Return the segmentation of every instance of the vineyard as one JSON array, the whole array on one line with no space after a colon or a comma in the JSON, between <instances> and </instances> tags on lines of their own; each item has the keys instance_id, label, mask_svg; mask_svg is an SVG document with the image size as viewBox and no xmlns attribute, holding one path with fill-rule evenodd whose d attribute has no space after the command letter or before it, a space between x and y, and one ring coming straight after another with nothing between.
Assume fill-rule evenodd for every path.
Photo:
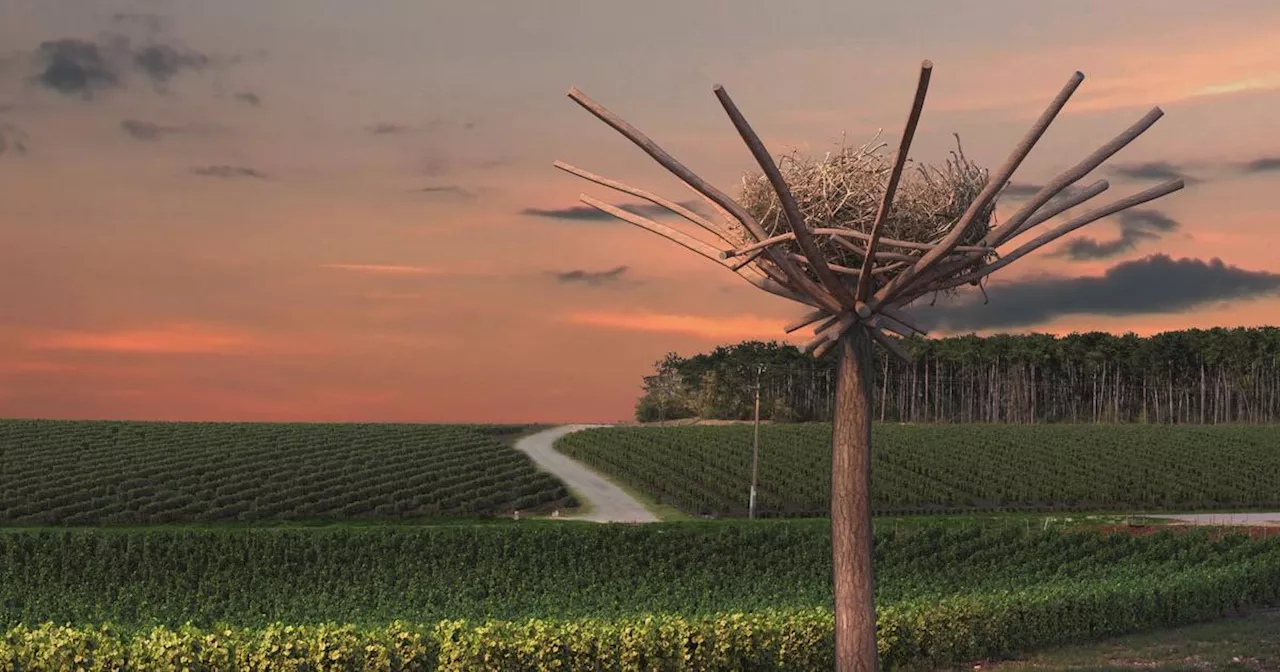
<instances>
[{"instance_id":1,"label":"vineyard","mask_svg":"<svg viewBox=\"0 0 1280 672\"><path fill-rule=\"evenodd\" d=\"M873 430L872 499L877 514L912 514L1004 510L1114 510L1141 511L1280 507L1280 426L1074 425L884 425ZM684 511L701 515L746 516L752 447L752 426L746 425L591 429L563 437L556 445L562 452ZM762 425L758 505L761 516L823 516L829 508L830 424Z\"/></svg>"},{"instance_id":2,"label":"vineyard","mask_svg":"<svg viewBox=\"0 0 1280 672\"><path fill-rule=\"evenodd\" d=\"M67 524L71 525L351 519L392 519L502 515L517 510L545 510L577 506L563 485L505 442L522 427L456 425L189 423L0 420L0 524L23 525Z\"/></svg>"},{"instance_id":3,"label":"vineyard","mask_svg":"<svg viewBox=\"0 0 1280 672\"><path fill-rule=\"evenodd\" d=\"M829 529L820 521L774 521L757 524L693 523L636 526L532 525L288 529L10 530L0 534L0 621L8 631L0 640L0 664L39 661L56 669L58 657L76 653L152 665L159 659L207 660L210 670L320 656L331 669L528 669L557 659L570 670L587 660L648 660L651 669L830 669L831 642ZM1003 526L927 527L876 530L879 626L886 665L912 660L950 661L1017 652L1023 648L1195 621L1280 599L1280 538L1213 537L1203 531L1137 536ZM360 667L376 657L385 667Z\"/></svg>"}]
</instances>

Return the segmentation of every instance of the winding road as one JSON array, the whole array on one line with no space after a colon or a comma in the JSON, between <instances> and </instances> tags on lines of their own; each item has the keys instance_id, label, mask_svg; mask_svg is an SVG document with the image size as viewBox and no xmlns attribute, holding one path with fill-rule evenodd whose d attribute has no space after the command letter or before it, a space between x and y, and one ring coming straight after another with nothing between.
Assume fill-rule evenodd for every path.
<instances>
[{"instance_id":1,"label":"winding road","mask_svg":"<svg viewBox=\"0 0 1280 672\"><path fill-rule=\"evenodd\" d=\"M541 468L562 480L590 509L585 515L563 517L572 520L584 520L596 522L623 522L634 523L657 522L658 518L636 499L602 476L584 465L554 450L555 441L566 434L594 427L606 427L610 425L596 425L580 424L557 427L526 436L516 441L515 448L527 454Z\"/></svg>"}]
</instances>

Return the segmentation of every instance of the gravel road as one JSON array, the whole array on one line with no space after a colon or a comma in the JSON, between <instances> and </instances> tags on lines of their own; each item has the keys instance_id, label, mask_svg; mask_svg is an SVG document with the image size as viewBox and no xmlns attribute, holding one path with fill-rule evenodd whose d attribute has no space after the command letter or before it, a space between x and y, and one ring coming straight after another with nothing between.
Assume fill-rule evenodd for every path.
<instances>
[{"instance_id":1,"label":"gravel road","mask_svg":"<svg viewBox=\"0 0 1280 672\"><path fill-rule=\"evenodd\" d=\"M556 476L572 489L577 497L590 506L590 512L585 515L568 516L564 518L599 522L657 522L658 518L646 509L641 503L595 471L555 450L553 446L556 440L567 434L593 427L603 427L609 425L589 425L582 424L558 427L533 434L518 440L514 448L529 455L540 468Z\"/></svg>"},{"instance_id":2,"label":"gravel road","mask_svg":"<svg viewBox=\"0 0 1280 672\"><path fill-rule=\"evenodd\" d=\"M1280 512L1266 513L1251 513L1209 513L1187 514L1143 514L1143 517L1168 519L1198 525L1232 525L1263 526L1280 525Z\"/></svg>"}]
</instances>

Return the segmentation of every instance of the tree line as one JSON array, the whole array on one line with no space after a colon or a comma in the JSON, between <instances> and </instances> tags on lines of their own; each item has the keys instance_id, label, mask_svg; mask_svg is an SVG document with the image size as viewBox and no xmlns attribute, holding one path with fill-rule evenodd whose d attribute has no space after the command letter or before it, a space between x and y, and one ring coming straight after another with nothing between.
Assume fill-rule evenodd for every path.
<instances>
[{"instance_id":1,"label":"tree line","mask_svg":"<svg viewBox=\"0 0 1280 672\"><path fill-rule=\"evenodd\" d=\"M889 422L1130 422L1200 424L1280 422L1280 327L1194 329L1166 332L1147 337L1093 332L1066 335L1034 334L901 339L914 360L909 365L875 348L873 417ZM743 420L752 418L758 367L762 418L779 422L830 421L834 392L835 348L815 360L788 343L748 341L685 358L671 352L655 364L654 374L644 378L643 393L636 406L636 419L650 421L693 417Z\"/></svg>"}]
</instances>

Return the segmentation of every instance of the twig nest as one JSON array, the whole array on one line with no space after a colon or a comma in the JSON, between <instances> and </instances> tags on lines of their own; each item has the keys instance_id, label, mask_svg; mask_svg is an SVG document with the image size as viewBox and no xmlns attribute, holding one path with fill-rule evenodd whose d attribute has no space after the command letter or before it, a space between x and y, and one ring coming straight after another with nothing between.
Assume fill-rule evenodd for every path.
<instances>
[{"instance_id":1,"label":"twig nest","mask_svg":"<svg viewBox=\"0 0 1280 672\"><path fill-rule=\"evenodd\" d=\"M883 151L887 144L873 142L856 148L841 142L839 150L818 160L795 152L780 157L777 164L810 229L841 228L870 233L893 166L893 153ZM976 198L986 184L989 172L965 158L957 136L957 145L942 168L909 162L900 180L889 217L881 231L881 238L930 244L942 239ZM792 231L775 190L762 172L744 174L738 202L754 216L770 236ZM829 263L856 268L862 265L863 256L832 241L830 236L819 236L816 240ZM991 228L995 206L994 201L976 220L958 244L975 246ZM922 251L882 246L877 249L921 257ZM789 252L802 252L793 240L785 244Z\"/></svg>"}]
</instances>

